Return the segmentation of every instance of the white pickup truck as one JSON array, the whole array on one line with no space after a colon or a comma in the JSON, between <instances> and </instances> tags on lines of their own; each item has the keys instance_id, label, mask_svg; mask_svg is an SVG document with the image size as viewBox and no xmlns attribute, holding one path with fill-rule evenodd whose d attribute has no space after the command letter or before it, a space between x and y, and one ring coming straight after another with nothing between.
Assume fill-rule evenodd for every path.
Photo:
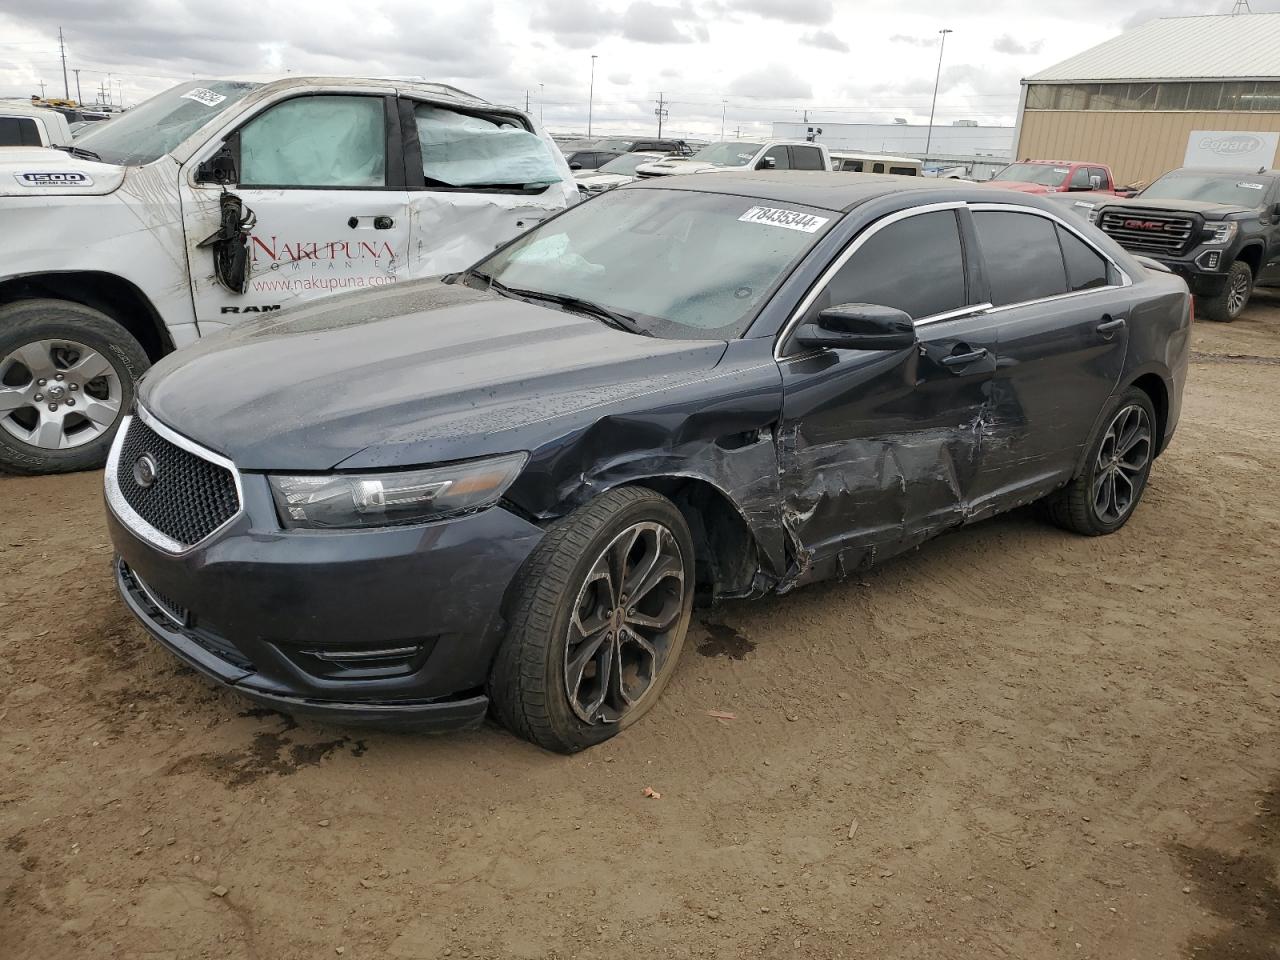
<instances>
[{"instance_id":1,"label":"white pickup truck","mask_svg":"<svg viewBox=\"0 0 1280 960\"><path fill-rule=\"evenodd\" d=\"M61 151L24 146L0 150L0 410L0 469L28 474L88 469L103 463L118 422L132 403L135 379L158 357L243 318L348 290L378 287L462 269L532 225L577 201L578 190L559 148L528 116L439 83L292 76L185 82L86 132Z\"/></svg>"},{"instance_id":2,"label":"white pickup truck","mask_svg":"<svg viewBox=\"0 0 1280 960\"><path fill-rule=\"evenodd\" d=\"M776 140L736 141L724 141L708 145L689 157L671 157L638 166L635 173L642 178L694 173L753 170L798 170L829 171L833 167L826 145L806 141Z\"/></svg>"}]
</instances>

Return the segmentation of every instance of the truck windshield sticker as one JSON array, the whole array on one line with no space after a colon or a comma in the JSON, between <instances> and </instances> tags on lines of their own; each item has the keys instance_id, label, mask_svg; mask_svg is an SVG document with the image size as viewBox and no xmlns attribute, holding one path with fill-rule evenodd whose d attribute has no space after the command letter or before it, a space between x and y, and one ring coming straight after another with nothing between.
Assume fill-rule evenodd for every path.
<instances>
[{"instance_id":1,"label":"truck windshield sticker","mask_svg":"<svg viewBox=\"0 0 1280 960\"><path fill-rule=\"evenodd\" d=\"M1264 189L1264 185L1260 183L1244 182L1236 183L1236 187L1254 190L1260 190Z\"/></svg>"},{"instance_id":2,"label":"truck windshield sticker","mask_svg":"<svg viewBox=\"0 0 1280 960\"><path fill-rule=\"evenodd\" d=\"M829 222L829 218L816 216L792 210L757 206L753 206L738 218L739 222L758 223L776 226L808 233L816 232Z\"/></svg>"},{"instance_id":3,"label":"truck windshield sticker","mask_svg":"<svg viewBox=\"0 0 1280 960\"><path fill-rule=\"evenodd\" d=\"M195 88L181 96L185 99L190 99L210 107L216 106L226 100L225 96L206 88Z\"/></svg>"},{"instance_id":4,"label":"truck windshield sticker","mask_svg":"<svg viewBox=\"0 0 1280 960\"><path fill-rule=\"evenodd\" d=\"M736 155L738 159L746 161L751 159L755 155L751 153L741 153L741 152Z\"/></svg>"},{"instance_id":5,"label":"truck windshield sticker","mask_svg":"<svg viewBox=\"0 0 1280 960\"><path fill-rule=\"evenodd\" d=\"M21 185L29 187L68 186L80 187L93 185L93 180L89 175L79 172L70 171L66 172L31 172L15 173L14 176Z\"/></svg>"},{"instance_id":6,"label":"truck windshield sticker","mask_svg":"<svg viewBox=\"0 0 1280 960\"><path fill-rule=\"evenodd\" d=\"M1060 174L1066 174L1069 172L1069 168L1061 167L1055 167L1053 172Z\"/></svg>"}]
</instances>

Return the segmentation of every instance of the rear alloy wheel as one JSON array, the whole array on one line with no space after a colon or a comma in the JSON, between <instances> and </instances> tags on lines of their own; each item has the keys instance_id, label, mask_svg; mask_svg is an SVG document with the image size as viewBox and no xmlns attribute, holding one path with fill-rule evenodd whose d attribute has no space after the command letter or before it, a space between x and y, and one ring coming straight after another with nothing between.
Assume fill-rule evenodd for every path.
<instances>
[{"instance_id":1,"label":"rear alloy wheel","mask_svg":"<svg viewBox=\"0 0 1280 960\"><path fill-rule=\"evenodd\" d=\"M1217 296L1197 301L1202 313L1207 319L1218 322L1231 322L1241 314L1250 300L1254 283L1253 273L1248 264L1243 261L1236 261L1229 269L1223 289Z\"/></svg>"},{"instance_id":2,"label":"rear alloy wheel","mask_svg":"<svg viewBox=\"0 0 1280 960\"><path fill-rule=\"evenodd\" d=\"M488 687L495 717L515 733L550 750L569 754L609 738L643 716L659 697L677 663L688 628L693 598L693 544L683 516L670 500L645 488L627 487L608 492L554 525L530 558L517 584L509 631L495 660Z\"/></svg>"},{"instance_id":3,"label":"rear alloy wheel","mask_svg":"<svg viewBox=\"0 0 1280 960\"><path fill-rule=\"evenodd\" d=\"M1155 413L1147 394L1140 390L1131 389L1123 395L1091 449L1086 469L1066 487L1047 498L1046 503L1051 520L1065 528L1091 537L1115 532L1129 519L1140 500L1150 474L1156 448Z\"/></svg>"},{"instance_id":4,"label":"rear alloy wheel","mask_svg":"<svg viewBox=\"0 0 1280 960\"><path fill-rule=\"evenodd\" d=\"M103 464L116 429L134 399L134 380L147 366L146 354L130 335L105 315L80 305L53 301L23 301L0 308L0 469L33 474L89 469Z\"/></svg>"}]
</instances>

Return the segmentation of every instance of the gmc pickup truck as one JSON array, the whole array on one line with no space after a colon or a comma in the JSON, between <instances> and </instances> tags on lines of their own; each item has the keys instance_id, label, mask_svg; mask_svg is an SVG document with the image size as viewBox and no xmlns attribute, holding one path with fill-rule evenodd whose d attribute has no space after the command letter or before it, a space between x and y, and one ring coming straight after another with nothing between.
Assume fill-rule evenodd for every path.
<instances>
[{"instance_id":1,"label":"gmc pickup truck","mask_svg":"<svg viewBox=\"0 0 1280 960\"><path fill-rule=\"evenodd\" d=\"M1130 252L1153 258L1184 278L1197 298L1198 314L1214 321L1231 322L1245 309L1255 285L1280 286L1280 171L1272 170L1250 174L1235 170L1183 168L1164 175L1132 199L1113 198L1099 205L1091 214L1098 227Z\"/></svg>"},{"instance_id":2,"label":"gmc pickup truck","mask_svg":"<svg viewBox=\"0 0 1280 960\"><path fill-rule=\"evenodd\" d=\"M1011 164L995 174L989 183L1000 188L1033 194L1042 194L1088 191L1114 194L1116 189L1112 172L1108 166L1101 163L1065 161L1032 161L1028 160Z\"/></svg>"}]
</instances>

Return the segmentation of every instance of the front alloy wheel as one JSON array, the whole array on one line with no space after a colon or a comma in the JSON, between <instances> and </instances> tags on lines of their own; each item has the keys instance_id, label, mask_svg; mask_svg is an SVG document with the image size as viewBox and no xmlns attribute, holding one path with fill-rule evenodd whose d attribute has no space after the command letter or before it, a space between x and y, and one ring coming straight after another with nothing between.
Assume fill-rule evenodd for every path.
<instances>
[{"instance_id":1,"label":"front alloy wheel","mask_svg":"<svg viewBox=\"0 0 1280 960\"><path fill-rule=\"evenodd\" d=\"M605 493L551 526L527 561L514 586L506 636L495 659L487 686L494 716L513 732L550 750L570 754L611 737L643 716L655 704L676 666L689 625L694 587L694 548L685 518L669 499L645 487L623 487Z\"/></svg>"},{"instance_id":2,"label":"front alloy wheel","mask_svg":"<svg viewBox=\"0 0 1280 960\"><path fill-rule=\"evenodd\" d=\"M585 723L618 723L653 687L671 651L673 631L684 607L684 565L676 538L668 528L656 522L641 522L626 528L600 553L587 576L575 604L565 644L564 681L572 710Z\"/></svg>"},{"instance_id":3,"label":"front alloy wheel","mask_svg":"<svg viewBox=\"0 0 1280 960\"><path fill-rule=\"evenodd\" d=\"M65 450L92 442L115 424L120 415L123 393L120 375L106 358L88 346L71 340L42 340L26 343L0 357L0 428L19 441L44 450Z\"/></svg>"}]
</instances>

